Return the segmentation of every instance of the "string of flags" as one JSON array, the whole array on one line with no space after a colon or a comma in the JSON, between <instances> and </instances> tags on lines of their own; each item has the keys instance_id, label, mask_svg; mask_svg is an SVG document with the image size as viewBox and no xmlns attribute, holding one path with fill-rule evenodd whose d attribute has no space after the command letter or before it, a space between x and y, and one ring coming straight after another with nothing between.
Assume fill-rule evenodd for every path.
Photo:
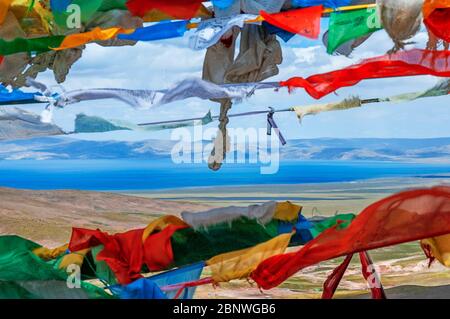
<instances>
[{"instance_id":1,"label":"string of flags","mask_svg":"<svg viewBox=\"0 0 450 319\"><path fill-rule=\"evenodd\" d=\"M39 1L31 1L27 10L38 16L37 26L30 31L42 30L52 35L37 37L5 37L0 33L0 56L6 56L18 53L44 53L51 50L64 50L77 48L91 42L103 42L117 38L117 44L127 43L132 44L136 41L150 41L181 36L189 29L198 28L190 40L190 47L194 49L208 48L221 40L234 27L243 28L244 24L260 24L270 25L272 30L280 30L284 33L296 34L316 39L320 31L320 18L324 15L329 16L329 29L326 35L327 53L339 52L339 47L350 41L363 38L384 27L394 20L393 13L397 14L400 23L407 24L406 17L399 15L402 10L412 14L405 5L389 0L368 1L369 3L357 4L361 1L293 1L293 9L279 12L283 7L284 1L275 1L276 5L271 6L270 3L253 0L246 1L255 4L242 8L238 11L229 7L231 11L226 13L238 13L223 15L219 14L222 7L214 3L213 9L218 9L215 17L192 23L188 20L165 21L149 26L134 28L130 27L133 14L142 18L146 16L143 12L162 12L174 17L189 16L189 19L195 17L202 5L200 0L195 6L197 11L186 11L186 3L161 4L161 1L151 1L152 5L147 1L132 4L128 1L105 4L101 1L72 0L61 4L51 1L49 9ZM420 0L419 10L415 14L422 19L432 34L446 42L450 40L448 35L450 10L448 2L443 0L438 1ZM113 26L106 28L95 26L85 32L65 34L57 34L59 29L66 27L68 16L67 7L72 4L80 6L82 22L87 24L98 15L113 10L123 11L116 24L127 18L129 23L124 23L120 26ZM11 12L18 15L19 10L14 9L25 5L23 0L12 0L2 5L0 25L11 23L11 28L20 25L8 21ZM396 47L402 47L401 42L412 35L395 37L393 27L386 31L392 36ZM9 20L28 18L20 15ZM184 14L172 15L176 11ZM253 13L240 14L241 11ZM142 22L152 20L143 18ZM324 6L331 6L324 10Z\"/></svg>"},{"instance_id":2,"label":"string of flags","mask_svg":"<svg viewBox=\"0 0 450 319\"><path fill-rule=\"evenodd\" d=\"M373 299L387 298L380 277L369 255L370 250L419 240L426 257L449 267L450 223L448 209L450 202L450 187L441 186L429 188L407 190L384 198L368 206L359 214L338 214L334 216L307 218L302 215L302 206L289 202L272 202L244 207L223 207L197 213L184 211L181 218L171 215L166 215L156 219L143 228L130 230L122 233L109 234L100 230L73 228L70 240L67 244L51 249L17 236L0 236L0 297L5 298L57 298L124 299L193 299L197 287L203 285L216 285L235 280L253 280L261 289L270 289L277 286L300 270L339 257L345 257L344 261L329 275L323 286L322 298L332 298L354 254L359 253L362 276L367 280L378 279L377 285L369 285ZM67 267L77 265L81 268L81 289L69 289L66 284L68 276ZM286 252L288 247L298 247L290 252ZM102 284L91 284L94 278Z\"/></svg>"},{"instance_id":3,"label":"string of flags","mask_svg":"<svg viewBox=\"0 0 450 319\"><path fill-rule=\"evenodd\" d=\"M275 118L278 112L294 112L301 122L306 117L324 112L351 109L367 104L407 102L426 97L449 95L450 91L450 2L446 0L212 0L209 8L200 0L31 0L2 0L0 4L0 134L0 140L46 136L129 130L149 131L206 124L219 120L219 134L226 136L228 118L265 114L268 134L276 134L283 145L286 141ZM180 217L166 215L152 221L144 228L113 234L96 229L73 228L70 242L52 250L19 236L0 236L0 297L17 298L109 298L135 299L194 298L196 287L242 279L253 280L261 289L272 289L306 267L338 257L346 257L324 282L322 298L331 298L354 255L359 254L362 277L379 277L368 254L369 250L419 240L426 257L450 267L449 187L435 187L401 192L373 203L356 216L352 213L308 219L301 214L302 207L290 202L270 202L260 205L218 208L202 212L183 212ZM66 91L61 87L50 87L35 80L39 73L52 69L58 83L64 82L72 65L81 58L87 43L97 43L104 46L129 46L141 41L152 41L182 37L189 31L189 48L196 50L206 50L202 79L186 79L165 90L138 90L119 88L97 88ZM345 68L306 77L297 76L280 82L269 82L269 78L278 74L283 52L277 38L287 41L297 35L311 39L319 39L322 18L328 18L328 29L322 38L328 53L348 55L376 32L384 29L394 44L386 55L370 58ZM304 89L312 98L319 99L342 88L354 86L366 79L430 75L444 79L428 90L386 97L363 99L355 95L339 102L229 114L232 105L252 96L257 90ZM114 119L77 114L74 131L66 132L51 122L52 110L88 101L115 99L135 108L148 109L189 98L219 101L221 109L216 116L209 112L203 117L136 124ZM66 282L68 277L67 268L74 264L80 266L82 273L81 289L68 289ZM404 49L420 30L422 22L427 29L429 40L426 48ZM40 103L47 105L41 116L10 105ZM211 153L218 162L225 159L226 150L216 145ZM371 288L372 298L386 298L382 284ZM73 4L81 8L79 20L68 11ZM30 86L36 92L26 93L18 88ZM98 280L101 284L95 285L89 280ZM299 247L287 253L288 247Z\"/></svg>"},{"instance_id":4,"label":"string of flags","mask_svg":"<svg viewBox=\"0 0 450 319\"><path fill-rule=\"evenodd\" d=\"M279 0L215 0L208 5L199 0L186 1L138 0L68 0L63 2L52 0L7 0L0 7L0 84L6 87L20 88L31 84L39 91L34 96L35 101L49 105L41 115L42 121L51 122L52 110L80 102L112 98L138 108L150 108L193 97L220 103L218 132L226 139L229 114L233 104L251 96L256 90L286 87L290 90L301 88L314 98L319 99L341 88L354 86L363 80L417 75L450 76L450 60L448 47L450 24L450 4L445 0L295 0L291 1ZM58 83L64 82L73 64L80 59L87 44L94 43L104 46L133 46L139 41L154 41L185 36L189 30L189 47L195 50L206 50L202 79L187 79L166 90L137 90L117 88L99 88L60 92L32 80L47 69L52 70ZM287 41L296 35L317 40L321 32L321 18L328 18L328 29L322 36L328 54L350 55L353 50L369 39L373 33L383 29L392 40L394 47L385 55L367 59L349 67L304 78L300 76L278 82L267 82L269 78L277 74L282 60L282 48L277 38ZM420 30L423 23L427 29L429 38L426 49L417 48L405 51L405 47ZM210 168L218 170L226 156L226 148L217 143L210 154L215 158ZM14 91L0 92L4 97L0 104L5 105L21 102L25 104L34 102L30 98L14 96ZM144 129L142 125L130 123L105 123L103 130ZM286 142L270 111L267 115L268 133L275 131L281 142ZM74 17L68 9L76 4L80 9L81 17ZM175 127L173 123L161 123L160 129ZM80 116L77 121L82 124L86 117ZM206 118L198 120L206 123L212 119ZM180 125L193 125L189 122ZM145 130L153 129L148 125Z\"/></svg>"},{"instance_id":5,"label":"string of flags","mask_svg":"<svg viewBox=\"0 0 450 319\"><path fill-rule=\"evenodd\" d=\"M227 98L238 102L253 95L257 89L275 89L281 87L287 87L291 90L297 88L304 88L308 94L317 99L336 91L340 88L354 85L365 79L372 79L405 76L430 75L442 77L450 77L450 51L432 51L416 49L403 51L393 54L366 59L357 64L338 70L310 76L308 78L294 77L285 81L277 82L248 83L226 84L219 85L195 78L190 78L177 83L172 87L166 90L132 90L113 88L87 89L76 90L59 93L53 92L44 84L28 79L28 85L42 91L37 99L47 102L55 107L62 107L79 102L113 98L121 101L131 106L139 108L150 108L193 97L206 100Z\"/></svg>"},{"instance_id":6,"label":"string of flags","mask_svg":"<svg viewBox=\"0 0 450 319\"><path fill-rule=\"evenodd\" d=\"M202 117L189 118L142 123L137 124L119 119L108 119L97 116L91 116L81 113L76 116L73 131L67 132L53 124L42 122L41 116L16 108L0 107L0 140L14 139L31 137L74 134L79 133L99 133L126 130L147 132L200 125L207 125L219 119L219 115L212 115L210 111ZM407 93L386 97L362 99L357 96L352 96L341 101L321 104L315 104L303 106L298 106L282 109L275 109L271 107L265 110L259 110L241 113L229 114L229 117L245 117L266 114L267 118L268 136L274 131L283 146L287 143L274 119L275 113L290 112L295 112L300 122L307 116L330 111L337 111L360 107L367 104L380 103L404 103L428 97L444 96L450 94L450 79L446 78L439 81L432 87L423 91ZM14 94L22 97L23 92L15 90ZM26 93L23 97L30 98ZM6 96L12 95L8 91Z\"/></svg>"},{"instance_id":7,"label":"string of flags","mask_svg":"<svg viewBox=\"0 0 450 319\"><path fill-rule=\"evenodd\" d=\"M118 27L104 28L96 27L87 32L71 34L66 36L59 35L29 39L17 38L11 41L0 40L0 55L8 55L21 52L35 52L40 53L50 50L61 50L75 48L91 42L103 41L115 38L121 40L144 41L150 41L166 39L183 36L189 29L197 28L196 32L190 39L190 47L196 50L204 49L213 45L226 33L234 27L242 28L244 24L260 24L264 21L272 26L289 33L300 35L317 40L320 32L320 19L323 14L330 14L330 19L327 52L331 54L341 45L349 40L356 39L379 30L383 28L381 19L376 9L376 4L368 4L337 8L332 10L324 10L322 5L298 9L277 13L268 13L261 9L260 15L244 14L207 19L199 23L191 23L187 20L169 22L165 21L154 25L133 29ZM427 16L424 21L434 34L446 41L450 40L445 30L448 30L448 10L439 8Z\"/></svg>"}]
</instances>

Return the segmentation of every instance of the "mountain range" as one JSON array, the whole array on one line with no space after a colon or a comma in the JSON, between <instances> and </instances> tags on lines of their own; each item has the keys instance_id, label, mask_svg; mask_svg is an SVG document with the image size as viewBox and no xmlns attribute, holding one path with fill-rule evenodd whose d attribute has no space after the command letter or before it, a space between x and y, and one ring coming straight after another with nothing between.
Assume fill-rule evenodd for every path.
<instances>
[{"instance_id":1,"label":"mountain range","mask_svg":"<svg viewBox=\"0 0 450 319\"><path fill-rule=\"evenodd\" d=\"M389 161L432 162L450 162L450 138L411 139L361 138L340 139L334 138L321 138L317 139L303 139L289 140L285 146L280 146L280 158L288 160L332 160ZM172 148L178 142L167 140L149 140L133 142L117 141L102 141L82 140L63 137L47 137L41 138L0 142L0 160L7 160L31 159L36 160L65 159L161 159L170 158Z\"/></svg>"}]
</instances>

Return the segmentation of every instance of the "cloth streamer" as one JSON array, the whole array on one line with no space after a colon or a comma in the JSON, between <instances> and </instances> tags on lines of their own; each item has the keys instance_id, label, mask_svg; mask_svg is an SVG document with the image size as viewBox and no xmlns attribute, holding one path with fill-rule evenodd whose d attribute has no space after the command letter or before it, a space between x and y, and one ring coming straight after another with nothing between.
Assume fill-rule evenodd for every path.
<instances>
[{"instance_id":1,"label":"cloth streamer","mask_svg":"<svg viewBox=\"0 0 450 319\"><path fill-rule=\"evenodd\" d=\"M141 278L127 285L121 286L114 286L110 287L114 294L118 295L120 299L167 299L166 295L162 291L158 285L153 281L146 278Z\"/></svg>"},{"instance_id":2,"label":"cloth streamer","mask_svg":"<svg viewBox=\"0 0 450 319\"><path fill-rule=\"evenodd\" d=\"M241 14L236 16L228 17L221 17L212 19L208 19L200 22L196 31L189 39L189 48L196 50L201 50L209 47L215 44L228 32L234 27L243 28L245 21L250 20L257 18L257 15Z\"/></svg>"},{"instance_id":3,"label":"cloth streamer","mask_svg":"<svg viewBox=\"0 0 450 319\"><path fill-rule=\"evenodd\" d=\"M313 39L317 39L320 32L320 21L322 14L323 6L319 5L319 6L312 7L287 11L279 13L271 14L261 10L260 14L264 19L267 22L273 25L289 32L294 33Z\"/></svg>"},{"instance_id":4,"label":"cloth streamer","mask_svg":"<svg viewBox=\"0 0 450 319\"><path fill-rule=\"evenodd\" d=\"M448 8L440 8L436 9L430 14L428 16L424 21L424 22L427 27L434 35L443 40L450 43L450 3Z\"/></svg>"},{"instance_id":5,"label":"cloth streamer","mask_svg":"<svg viewBox=\"0 0 450 319\"><path fill-rule=\"evenodd\" d=\"M359 253L361 264L361 268L363 276L367 281L372 294L372 299L386 299L383 287L379 279L376 271L368 253L364 251ZM344 260L328 277L324 284L323 289L322 299L331 299L333 296L341 280L352 259L353 254L349 254Z\"/></svg>"},{"instance_id":6,"label":"cloth streamer","mask_svg":"<svg viewBox=\"0 0 450 319\"><path fill-rule=\"evenodd\" d=\"M267 114L273 111L275 113L295 111L300 121L307 115L313 115L328 111L344 110L356 107L359 107L365 104L385 102L395 103L408 102L421 98L447 95L450 91L450 79L444 79L439 81L436 85L429 89L424 91L400 94L388 97L365 99L361 99L358 97L350 97L339 102L328 103L324 104L317 104L305 106L296 106L291 108L274 110L269 107L269 111L263 110L232 114L228 115L230 118L235 117L240 117L257 115L262 114ZM182 119L138 124L138 126L155 126L157 129L159 125L175 125L193 121L201 121L205 118L198 118ZM119 125L120 121L113 121L112 123ZM217 119L219 116L212 116L212 119Z\"/></svg>"},{"instance_id":7,"label":"cloth streamer","mask_svg":"<svg viewBox=\"0 0 450 319\"><path fill-rule=\"evenodd\" d=\"M65 37L61 44L57 47L51 48L56 51L69 49L78 47L93 41L104 41L109 40L115 37L120 34L125 33L132 33L134 30L128 30L116 27L112 28L104 29L97 27L92 30L87 32L76 34L69 35Z\"/></svg>"},{"instance_id":8,"label":"cloth streamer","mask_svg":"<svg viewBox=\"0 0 450 319\"><path fill-rule=\"evenodd\" d=\"M150 108L193 97L204 99L212 99L227 98L232 99L238 102L247 97L253 95L255 90L260 89L274 88L278 87L278 83L248 83L238 84L218 85L196 78L190 78L179 82L167 90L133 90L108 88L90 89L75 90L61 93L56 99L54 105L57 107L64 107L71 104L87 101L106 99L116 99L136 108ZM48 90L45 84L40 83L40 87L36 87L36 81L27 83L28 85L40 89L44 88Z\"/></svg>"},{"instance_id":9,"label":"cloth streamer","mask_svg":"<svg viewBox=\"0 0 450 319\"><path fill-rule=\"evenodd\" d=\"M321 74L313 75L307 78L295 77L288 80L280 82L280 86L286 86L291 90L295 88L304 88L308 94L317 99L319 99L343 87L353 86L366 79L386 78L393 77L423 75L431 75L445 77L450 77L450 51L433 51L417 49L407 51L403 51L388 55L366 59L359 63L343 69Z\"/></svg>"},{"instance_id":10,"label":"cloth streamer","mask_svg":"<svg viewBox=\"0 0 450 319\"><path fill-rule=\"evenodd\" d=\"M378 274L372 261L367 251L362 251L364 252L359 252L360 262L361 260L362 272L363 276L367 281L369 288L371 289L372 299L386 299L386 295Z\"/></svg>"},{"instance_id":11,"label":"cloth streamer","mask_svg":"<svg viewBox=\"0 0 450 319\"><path fill-rule=\"evenodd\" d=\"M4 1L0 1L0 25L2 25L4 20L6 16L10 6L13 1L14 0L2 0Z\"/></svg>"},{"instance_id":12,"label":"cloth streamer","mask_svg":"<svg viewBox=\"0 0 450 319\"><path fill-rule=\"evenodd\" d=\"M79 8L80 16L80 21L84 24L89 23L97 12L99 11L101 6L102 6L103 0L50 0L50 6L52 10L52 14L56 23L59 27L63 29L67 29L67 21L69 21L70 15L74 13L70 10L68 10L70 5L74 5Z\"/></svg>"},{"instance_id":13,"label":"cloth streamer","mask_svg":"<svg viewBox=\"0 0 450 319\"><path fill-rule=\"evenodd\" d=\"M361 212L347 228L340 230L338 226L325 231L296 252L279 255L269 258L261 263L251 276L262 289L272 289L300 270L327 260L359 252L442 235L450 233L450 187L442 186L430 188L417 189L401 192L383 199L370 205Z\"/></svg>"},{"instance_id":14,"label":"cloth streamer","mask_svg":"<svg viewBox=\"0 0 450 319\"><path fill-rule=\"evenodd\" d=\"M41 96L42 94L38 92L28 93L22 91L17 89L9 90L3 86L1 84L0 87L0 105L7 104L19 104L31 102L36 102L35 97L36 96Z\"/></svg>"},{"instance_id":15,"label":"cloth streamer","mask_svg":"<svg viewBox=\"0 0 450 319\"><path fill-rule=\"evenodd\" d=\"M190 19L195 16L202 4L202 0L173 0L169 1L163 0L128 0L126 4L129 10L135 15L142 17L147 13L153 10L157 10L162 12L177 19Z\"/></svg>"},{"instance_id":16,"label":"cloth streamer","mask_svg":"<svg viewBox=\"0 0 450 319\"><path fill-rule=\"evenodd\" d=\"M171 123L154 125L138 125L126 121L115 119L105 119L95 116L90 116L83 114L77 114L75 121L75 128L74 133L91 133L108 132L122 130L147 131L153 131L178 128L183 127L188 127L200 125L206 125L212 122L213 119L209 111L204 117L198 120L193 120L179 121L175 123Z\"/></svg>"},{"instance_id":17,"label":"cloth streamer","mask_svg":"<svg viewBox=\"0 0 450 319\"><path fill-rule=\"evenodd\" d=\"M234 0L212 0L213 5L221 9L226 9L230 7L233 3Z\"/></svg>"},{"instance_id":18,"label":"cloth streamer","mask_svg":"<svg viewBox=\"0 0 450 319\"><path fill-rule=\"evenodd\" d=\"M263 20L262 25L270 34L274 34L281 38L284 42L287 42L295 36L295 34L282 29L272 25L264 21Z\"/></svg>"},{"instance_id":19,"label":"cloth streamer","mask_svg":"<svg viewBox=\"0 0 450 319\"><path fill-rule=\"evenodd\" d=\"M314 238L316 237L326 230L335 226L335 225L339 225L340 229L345 228L349 226L356 216L356 215L349 213L347 214L339 214L335 216L330 217L320 221L311 221L309 222L313 225L312 226L309 230L311 234Z\"/></svg>"},{"instance_id":20,"label":"cloth streamer","mask_svg":"<svg viewBox=\"0 0 450 319\"><path fill-rule=\"evenodd\" d=\"M199 262L194 264L182 267L169 271L152 276L146 279L157 284L162 290L168 299L192 299L194 295L196 290L196 286L187 284L198 281L205 265L205 262Z\"/></svg>"},{"instance_id":21,"label":"cloth streamer","mask_svg":"<svg viewBox=\"0 0 450 319\"><path fill-rule=\"evenodd\" d=\"M165 272L149 277L139 279L127 285L114 285L109 288L122 299L178 299L179 296L182 299L192 299L195 293L196 286L191 284L199 280L201 274L205 264L203 261L195 264Z\"/></svg>"},{"instance_id":22,"label":"cloth streamer","mask_svg":"<svg viewBox=\"0 0 450 319\"><path fill-rule=\"evenodd\" d=\"M289 244L293 233L289 233L280 235L266 242L262 243L250 248L231 252L219 255L209 259L206 263L210 268L214 282L218 283L222 282L226 282L237 279L244 279L248 278L251 272L264 260L272 256L284 253Z\"/></svg>"},{"instance_id":23,"label":"cloth streamer","mask_svg":"<svg viewBox=\"0 0 450 319\"><path fill-rule=\"evenodd\" d=\"M58 268L59 258L50 261L46 261L37 256L33 251L42 247L38 244L17 236L0 236L0 299L86 299L90 298L95 299L109 299L113 297L97 286L81 281L81 289L70 289L67 285L68 273Z\"/></svg>"},{"instance_id":24,"label":"cloth streamer","mask_svg":"<svg viewBox=\"0 0 450 319\"><path fill-rule=\"evenodd\" d=\"M333 296L340 282L352 259L353 255L354 254L349 254L351 255L346 256L343 262L337 267L333 270L333 271L327 278L323 285L323 288L322 299L331 299Z\"/></svg>"},{"instance_id":25,"label":"cloth streamer","mask_svg":"<svg viewBox=\"0 0 450 319\"><path fill-rule=\"evenodd\" d=\"M254 219L263 224L267 223L274 218L277 208L277 204L274 200L261 205L251 205L247 207L241 207L233 206L216 208L201 212L189 212L185 211L181 213L182 219L188 224L194 228L207 227L219 223L226 222L230 222L243 216ZM297 217L298 211L295 217Z\"/></svg>"},{"instance_id":26,"label":"cloth streamer","mask_svg":"<svg viewBox=\"0 0 450 319\"><path fill-rule=\"evenodd\" d=\"M291 0L291 2L292 6L296 8L301 7L309 7L322 5L327 8L336 8L350 5L352 2L352 0Z\"/></svg>"},{"instance_id":27,"label":"cloth streamer","mask_svg":"<svg viewBox=\"0 0 450 319\"><path fill-rule=\"evenodd\" d=\"M351 97L339 102L323 104L318 104L306 106L298 106L293 108L298 117L300 122L301 122L304 117L308 115L315 115L319 113L324 112L339 110L344 110L362 106L361 101L359 97Z\"/></svg>"},{"instance_id":28,"label":"cloth streamer","mask_svg":"<svg viewBox=\"0 0 450 319\"><path fill-rule=\"evenodd\" d=\"M138 229L118 234L110 235L99 230L93 230L73 228L72 235L69 245L70 251L77 251L94 247L100 245L105 246L97 256L95 259L106 262L116 276L118 283L123 284L127 284L142 277L141 270L144 264L152 271L159 271L168 267L173 261L173 255L170 243L170 238L175 231L188 227L184 224L170 224L158 232L151 233L143 240L145 229Z\"/></svg>"},{"instance_id":29,"label":"cloth streamer","mask_svg":"<svg viewBox=\"0 0 450 319\"><path fill-rule=\"evenodd\" d=\"M332 53L343 44L351 40L357 39L382 29L381 22L379 18L375 7L374 9L366 9L344 12L332 12L330 16L327 47L327 53L331 54Z\"/></svg>"},{"instance_id":30,"label":"cloth streamer","mask_svg":"<svg viewBox=\"0 0 450 319\"><path fill-rule=\"evenodd\" d=\"M174 257L174 266L181 266L201 261L207 260L217 255L233 251L249 248L278 236L278 221L274 220L266 224L262 224L255 220L243 217L231 221L215 224L208 227L199 229L189 228L182 229L173 234L171 241ZM192 249L192 247L197 247L197 249Z\"/></svg>"},{"instance_id":31,"label":"cloth streamer","mask_svg":"<svg viewBox=\"0 0 450 319\"><path fill-rule=\"evenodd\" d=\"M215 17L221 17L232 16L243 13L248 14L259 14L261 10L271 13L275 13L280 12L286 0L244 0L246 1L238 0L231 0L232 4L225 8L215 5L213 6Z\"/></svg>"},{"instance_id":32,"label":"cloth streamer","mask_svg":"<svg viewBox=\"0 0 450 319\"><path fill-rule=\"evenodd\" d=\"M427 90L419 92L400 94L385 98L379 98L380 102L390 102L394 103L409 102L421 98L439 96L447 95L450 94L450 78L439 80L436 85Z\"/></svg>"},{"instance_id":33,"label":"cloth streamer","mask_svg":"<svg viewBox=\"0 0 450 319\"><path fill-rule=\"evenodd\" d=\"M450 234L446 235L438 236L437 237L429 238L421 240L421 246L424 251L426 255L430 260L430 264L436 259L443 265L450 268Z\"/></svg>"},{"instance_id":34,"label":"cloth streamer","mask_svg":"<svg viewBox=\"0 0 450 319\"><path fill-rule=\"evenodd\" d=\"M0 39L0 55L6 56L22 52L32 52L41 53L45 52L50 51L52 47L57 47L61 45L65 38L64 36L49 36L51 37L35 38L31 39L19 38L9 41Z\"/></svg>"},{"instance_id":35,"label":"cloth streamer","mask_svg":"<svg viewBox=\"0 0 450 319\"><path fill-rule=\"evenodd\" d=\"M424 0L423 5L422 11L423 13L423 18L426 19L427 19L430 14L436 9L443 8L450 8L450 2L447 0Z\"/></svg>"},{"instance_id":36,"label":"cloth streamer","mask_svg":"<svg viewBox=\"0 0 450 319\"><path fill-rule=\"evenodd\" d=\"M343 55L347 57L350 57L353 51L358 47L364 43L372 34L373 33L370 33L366 35L359 38L350 40L344 43L337 47L333 53L334 54L339 55ZM322 39L323 44L328 48L329 32L330 31L326 31L323 36Z\"/></svg>"},{"instance_id":37,"label":"cloth streamer","mask_svg":"<svg viewBox=\"0 0 450 319\"><path fill-rule=\"evenodd\" d=\"M125 34L118 34L117 38L123 40L144 41L153 41L162 39L166 39L180 37L184 35L187 30L188 21L184 21L167 22L163 22L159 23L146 27L136 29L133 33Z\"/></svg>"}]
</instances>

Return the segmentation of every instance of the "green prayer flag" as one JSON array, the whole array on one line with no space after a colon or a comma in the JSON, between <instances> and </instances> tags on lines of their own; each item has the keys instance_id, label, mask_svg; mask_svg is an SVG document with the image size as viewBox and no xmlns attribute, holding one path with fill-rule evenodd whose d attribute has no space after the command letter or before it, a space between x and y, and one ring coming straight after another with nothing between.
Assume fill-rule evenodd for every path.
<instances>
[{"instance_id":1,"label":"green prayer flag","mask_svg":"<svg viewBox=\"0 0 450 319\"><path fill-rule=\"evenodd\" d=\"M314 238L324 231L332 227L338 226L338 229L342 229L347 228L356 216L355 215L350 213L351 214L341 214L330 217L322 221L313 223L313 227L310 230L311 234Z\"/></svg>"},{"instance_id":2,"label":"green prayer flag","mask_svg":"<svg viewBox=\"0 0 450 319\"><path fill-rule=\"evenodd\" d=\"M127 3L127 0L103 0L101 5L99 9L99 11L105 12L111 10L128 10L126 3Z\"/></svg>"},{"instance_id":3,"label":"green prayer flag","mask_svg":"<svg viewBox=\"0 0 450 319\"><path fill-rule=\"evenodd\" d=\"M29 39L21 38L17 38L11 41L0 39L0 55L4 56L22 52L37 53L41 53L49 51L53 48L59 47L63 40L64 40L65 36L52 36L48 37L44 37Z\"/></svg>"},{"instance_id":4,"label":"green prayer flag","mask_svg":"<svg viewBox=\"0 0 450 319\"><path fill-rule=\"evenodd\" d=\"M57 8L61 10L52 10L53 15L55 21L57 25L65 29L76 29L81 27L80 22L85 24L90 21L95 14L100 11L100 9L103 4L103 0L72 0L68 6L62 10L59 8Z\"/></svg>"},{"instance_id":5,"label":"green prayer flag","mask_svg":"<svg viewBox=\"0 0 450 319\"><path fill-rule=\"evenodd\" d=\"M77 114L75 121L75 128L74 133L84 133L103 132L107 132L121 130L132 130L126 127L116 125L113 123L100 117L94 116L90 116L83 114Z\"/></svg>"},{"instance_id":6,"label":"green prayer flag","mask_svg":"<svg viewBox=\"0 0 450 319\"><path fill-rule=\"evenodd\" d=\"M350 40L355 39L382 29L381 21L375 7L366 9L342 12L332 12L330 17L327 52L330 54L334 52L339 46Z\"/></svg>"},{"instance_id":7,"label":"green prayer flag","mask_svg":"<svg viewBox=\"0 0 450 319\"><path fill-rule=\"evenodd\" d=\"M59 261L60 257L53 260L45 261L33 253L33 250L40 247L38 244L18 236L0 236L0 299L21 299L25 298L30 299L62 298L66 299L85 299L114 298L103 289L85 281L80 281L80 288L70 288L67 284L69 273L58 268Z\"/></svg>"},{"instance_id":8,"label":"green prayer flag","mask_svg":"<svg viewBox=\"0 0 450 319\"><path fill-rule=\"evenodd\" d=\"M278 220L272 220L268 223L263 225L255 219L250 219L246 217L241 217L230 222L221 223L198 229L188 228L179 230L172 235L171 240L172 248L174 256L174 266L178 267L209 259L217 255L242 249L248 248L267 241L279 235L278 230Z\"/></svg>"},{"instance_id":9,"label":"green prayer flag","mask_svg":"<svg viewBox=\"0 0 450 319\"><path fill-rule=\"evenodd\" d=\"M189 127L199 125L206 125L212 122L213 120L210 110L204 117L198 120L185 120L175 121L172 123L166 123L147 125L140 125L117 119L106 119L96 116L89 116L81 113L76 116L74 133L93 133L108 132L122 130L147 131L154 131L179 128L184 127Z\"/></svg>"}]
</instances>

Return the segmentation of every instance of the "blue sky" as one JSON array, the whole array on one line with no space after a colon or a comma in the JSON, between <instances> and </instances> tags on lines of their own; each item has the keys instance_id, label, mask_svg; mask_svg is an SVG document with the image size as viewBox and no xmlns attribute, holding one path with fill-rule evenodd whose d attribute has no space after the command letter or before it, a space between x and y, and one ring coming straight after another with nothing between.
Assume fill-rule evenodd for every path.
<instances>
[{"instance_id":1,"label":"blue sky","mask_svg":"<svg viewBox=\"0 0 450 319\"><path fill-rule=\"evenodd\" d=\"M194 51L188 48L189 32L183 38L153 42L141 42L134 46L122 47L104 47L94 44L88 45L81 59L72 68L67 80L63 85L66 90L83 88L112 87L135 89L158 89L165 88L186 77L201 77L202 64L205 51ZM293 113L279 113L274 116L286 139L329 137L399 137L424 138L450 136L450 118L449 101L448 96L424 99L404 104L378 103L351 110L331 112L305 117L301 125ZM239 104L234 105L231 113L265 109L269 106L279 108L337 101L352 95L358 95L363 98L380 97L426 89L436 83L438 79L430 76L373 80L364 81L356 86L339 90L336 95L332 93L319 101L309 97L302 89L289 94L285 88L275 92L271 90L258 91L255 95ZM392 47L392 42L384 31L379 31L354 52L352 58L326 55L326 49L320 41L311 41L297 35L286 44L280 40L283 48L283 60L279 74L267 81L285 80L293 76L303 76L335 70L346 66L368 57L382 55ZM73 121L77 113L82 113L139 122L157 121L204 115L210 109L215 116L219 111L218 104L193 98L188 100L174 103L147 110L136 110L122 103L111 100L79 103L55 112L54 122L67 130L73 129ZM152 132L144 133L122 132L74 135L75 138L103 140L113 139L118 140L170 139L170 131ZM230 127L266 127L265 116L259 115L254 117L236 118L231 119ZM424 48L427 38L426 32L423 31L414 37L416 47ZM55 84L52 74L45 72L37 78L49 85ZM40 114L42 105L25 107ZM327 26L324 18L322 32L326 31ZM216 121L207 127L217 127Z\"/></svg>"}]
</instances>

